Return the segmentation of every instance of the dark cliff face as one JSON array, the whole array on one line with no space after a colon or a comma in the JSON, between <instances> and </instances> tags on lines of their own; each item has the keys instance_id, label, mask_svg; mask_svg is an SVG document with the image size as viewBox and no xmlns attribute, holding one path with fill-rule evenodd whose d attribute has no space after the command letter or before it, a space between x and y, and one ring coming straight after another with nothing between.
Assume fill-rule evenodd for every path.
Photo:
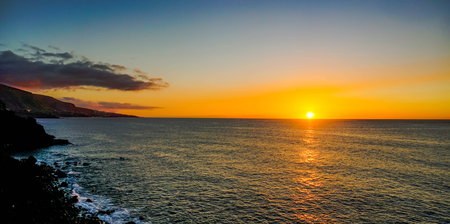
<instances>
[{"instance_id":1,"label":"dark cliff face","mask_svg":"<svg viewBox=\"0 0 450 224\"><path fill-rule=\"evenodd\" d=\"M69 144L68 140L57 140L54 136L47 134L42 126L38 124L34 118L25 118L16 116L13 112L4 110L0 110L0 134L0 149L2 152L9 151L17 151L30 150L39 148L48 147L54 145L60 145Z\"/></svg>"},{"instance_id":2,"label":"dark cliff face","mask_svg":"<svg viewBox=\"0 0 450 224\"><path fill-rule=\"evenodd\" d=\"M3 101L7 110L15 112L17 116L24 117L46 118L69 117L136 117L134 116L126 115L93 110L85 108L76 107L74 104L61 101L49 96L35 94L15 88L0 84L0 101Z\"/></svg>"}]
</instances>

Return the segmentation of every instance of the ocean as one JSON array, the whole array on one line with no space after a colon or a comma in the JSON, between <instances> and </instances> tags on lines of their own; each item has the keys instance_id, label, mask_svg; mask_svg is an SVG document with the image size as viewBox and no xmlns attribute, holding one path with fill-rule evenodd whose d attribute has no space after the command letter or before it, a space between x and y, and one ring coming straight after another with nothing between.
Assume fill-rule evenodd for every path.
<instances>
[{"instance_id":1,"label":"ocean","mask_svg":"<svg viewBox=\"0 0 450 224\"><path fill-rule=\"evenodd\" d=\"M146 118L65 118L61 119L38 119L48 133L70 141L73 145L52 147L15 155L16 159L34 155L39 161L54 164L70 175L66 180L79 198L78 204L93 212L101 210L115 210L109 215L104 214L99 217L110 223L124 223L131 221L138 223L450 223L450 120L284 120L232 119L168 119Z\"/></svg>"}]
</instances>

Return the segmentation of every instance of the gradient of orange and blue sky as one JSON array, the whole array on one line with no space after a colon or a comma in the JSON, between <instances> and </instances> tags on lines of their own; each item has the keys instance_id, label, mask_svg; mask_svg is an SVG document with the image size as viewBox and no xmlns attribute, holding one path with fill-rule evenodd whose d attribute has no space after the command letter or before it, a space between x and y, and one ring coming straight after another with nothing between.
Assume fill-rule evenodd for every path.
<instances>
[{"instance_id":1,"label":"gradient of orange and blue sky","mask_svg":"<svg viewBox=\"0 0 450 224\"><path fill-rule=\"evenodd\" d=\"M307 111L314 111L316 118L333 119L450 119L450 1L443 0L367 1L319 1L13 1L0 3L0 82L9 85L72 102L79 106L149 117L266 118L305 118Z\"/></svg>"}]
</instances>

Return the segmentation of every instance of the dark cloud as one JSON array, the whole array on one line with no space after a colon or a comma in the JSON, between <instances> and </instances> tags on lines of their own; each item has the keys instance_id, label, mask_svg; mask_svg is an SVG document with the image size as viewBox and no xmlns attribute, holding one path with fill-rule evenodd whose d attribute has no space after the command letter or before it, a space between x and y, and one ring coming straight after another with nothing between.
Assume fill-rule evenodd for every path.
<instances>
[{"instance_id":1,"label":"dark cloud","mask_svg":"<svg viewBox=\"0 0 450 224\"><path fill-rule=\"evenodd\" d=\"M92 65L91 66L91 67L96 69L105 70L113 71L114 69L110 66L106 64L94 64Z\"/></svg>"},{"instance_id":2,"label":"dark cloud","mask_svg":"<svg viewBox=\"0 0 450 224\"><path fill-rule=\"evenodd\" d=\"M159 107L155 107L145 106L133 104L126 103L110 102L99 101L99 102L86 101L79 99L71 97L64 97L59 99L66 102L74 103L77 107L81 107L99 110L114 110L125 109L144 110L151 110L161 108Z\"/></svg>"},{"instance_id":3,"label":"dark cloud","mask_svg":"<svg viewBox=\"0 0 450 224\"><path fill-rule=\"evenodd\" d=\"M50 45L47 47L55 50L60 51L60 48Z\"/></svg>"},{"instance_id":4,"label":"dark cloud","mask_svg":"<svg viewBox=\"0 0 450 224\"><path fill-rule=\"evenodd\" d=\"M99 87L113 90L130 91L136 91L148 89L155 90L167 87L170 85L159 78L150 78L140 75L133 76L122 72L126 70L125 66L112 65L105 63L95 63L82 56L80 61L74 55L67 53L58 53L36 52L33 56L39 55L39 57L29 59L24 56L18 55L10 51L0 51L0 82L6 84L21 87L43 89L55 89L68 88L72 89L90 87ZM58 61L54 60L48 61L47 57L60 58L65 60ZM31 47L35 46L25 45Z\"/></svg>"},{"instance_id":5,"label":"dark cloud","mask_svg":"<svg viewBox=\"0 0 450 224\"><path fill-rule=\"evenodd\" d=\"M111 67L112 67L116 70L126 70L127 68L123 66L117 65L111 65Z\"/></svg>"},{"instance_id":6,"label":"dark cloud","mask_svg":"<svg viewBox=\"0 0 450 224\"><path fill-rule=\"evenodd\" d=\"M69 53L68 52L62 53L43 53L37 52L37 53L33 55L35 56L39 56L54 57L65 59L65 60L73 58L73 56Z\"/></svg>"},{"instance_id":7,"label":"dark cloud","mask_svg":"<svg viewBox=\"0 0 450 224\"><path fill-rule=\"evenodd\" d=\"M22 43L23 47L29 48L37 51L38 52L46 52L45 50L35 46L29 45L25 43Z\"/></svg>"}]
</instances>

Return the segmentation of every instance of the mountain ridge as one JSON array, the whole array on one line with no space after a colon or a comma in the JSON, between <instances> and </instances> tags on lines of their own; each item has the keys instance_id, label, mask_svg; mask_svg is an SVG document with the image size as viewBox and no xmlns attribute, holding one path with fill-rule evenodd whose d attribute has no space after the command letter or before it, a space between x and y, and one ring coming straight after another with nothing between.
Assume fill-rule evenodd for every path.
<instances>
[{"instance_id":1,"label":"mountain ridge","mask_svg":"<svg viewBox=\"0 0 450 224\"><path fill-rule=\"evenodd\" d=\"M46 118L71 117L135 117L137 116L100 111L86 108L78 107L71 103L65 102L46 95L34 94L30 92L2 84L0 84L0 101L3 101L7 110L15 112L19 116L23 117Z\"/></svg>"}]
</instances>

